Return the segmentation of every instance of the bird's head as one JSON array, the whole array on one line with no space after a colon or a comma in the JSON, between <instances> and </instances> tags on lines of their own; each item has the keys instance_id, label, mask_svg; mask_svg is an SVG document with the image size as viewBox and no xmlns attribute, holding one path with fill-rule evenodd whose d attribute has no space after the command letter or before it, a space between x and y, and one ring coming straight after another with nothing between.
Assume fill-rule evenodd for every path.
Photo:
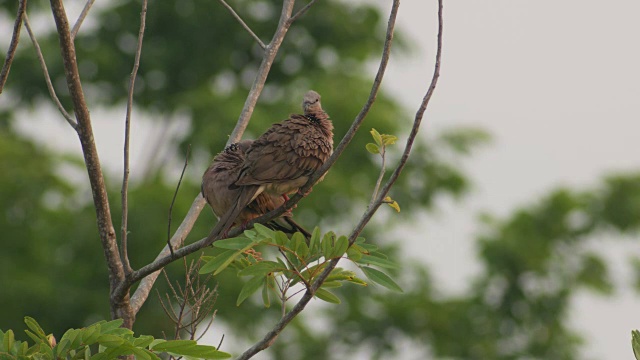
<instances>
[{"instance_id":1,"label":"bird's head","mask_svg":"<svg viewBox=\"0 0 640 360\"><path fill-rule=\"evenodd\" d=\"M316 91L310 90L304 95L302 106L305 113L322 110L321 103L320 101L321 97Z\"/></svg>"}]
</instances>

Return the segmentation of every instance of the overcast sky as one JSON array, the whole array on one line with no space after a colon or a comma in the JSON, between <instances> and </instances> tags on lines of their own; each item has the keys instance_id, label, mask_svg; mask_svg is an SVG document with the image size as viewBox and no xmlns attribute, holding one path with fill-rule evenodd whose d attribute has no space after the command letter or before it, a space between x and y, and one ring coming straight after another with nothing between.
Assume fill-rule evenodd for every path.
<instances>
[{"instance_id":1,"label":"overcast sky","mask_svg":"<svg viewBox=\"0 0 640 360\"><path fill-rule=\"evenodd\" d=\"M441 78L426 115L423 131L427 133L453 125L471 125L486 128L494 137L494 143L476 154L465 164L476 185L471 197L460 204L443 203L441 212L416 225L416 232L427 233L427 239L416 237L404 247L408 255L420 247L440 287L452 293L463 291L477 266L472 238L477 231L475 217L480 210L506 216L514 207L535 201L536 197L559 185L578 188L595 185L599 177L611 171L640 170L640 111L638 105L640 94L640 0L593 1L589 0L445 0L445 27ZM436 33L436 0L403 0L397 24L411 37L416 48L408 59L392 58L383 88L394 93L413 113L421 100L432 73ZM633 359L630 344L630 329L640 327L640 312L640 298L626 289L613 299L585 295L578 298L571 314L574 326L589 333L586 358L611 359ZM92 114L101 160L113 169L120 169L122 160L118 150L122 145L122 123L106 120L114 116L94 108ZM66 150L79 151L77 141L62 118L52 120L52 116L40 116L36 126L48 129L39 133L43 140ZM617 283L624 284L631 280L625 256L640 253L637 247L594 241L596 247L611 259ZM151 130L140 120L133 122L132 167L136 167L136 156L145 145L142 139ZM376 0L388 12L389 1ZM115 116L125 118L123 108Z\"/></svg>"},{"instance_id":2,"label":"overcast sky","mask_svg":"<svg viewBox=\"0 0 640 360\"><path fill-rule=\"evenodd\" d=\"M439 285L453 292L463 291L476 268L473 235L478 229L474 218L479 211L487 210L497 215L505 215L516 206L534 202L538 196L559 185L578 189L595 185L602 175L615 171L640 170L640 20L640 1L542 0L445 0L445 27L441 78L426 117L426 133L451 125L472 125L486 128L494 137L494 144L474 155L466 165L476 185L471 198L462 204L444 204L444 210L434 218L427 218L424 227L427 237L407 246L407 253L414 252L412 247L422 247ZM634 359L630 346L630 329L640 328L640 317L628 315L640 313L640 298L627 289L622 291L613 299L585 295L578 298L571 313L573 325L588 333L586 358L611 359ZM421 50L407 59L393 59L386 83L410 109L416 109L431 74L435 47L436 1L411 0L401 2L399 26L412 35ZM594 246L609 257L617 284L626 285L631 279L626 261L629 254L640 254L640 248L594 239Z\"/></svg>"}]
</instances>

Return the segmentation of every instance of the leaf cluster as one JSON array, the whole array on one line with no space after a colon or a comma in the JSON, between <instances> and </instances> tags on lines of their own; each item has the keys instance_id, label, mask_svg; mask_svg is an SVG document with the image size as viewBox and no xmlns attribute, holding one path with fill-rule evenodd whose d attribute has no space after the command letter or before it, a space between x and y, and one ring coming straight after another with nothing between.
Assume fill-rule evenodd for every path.
<instances>
[{"instance_id":1,"label":"leaf cluster","mask_svg":"<svg viewBox=\"0 0 640 360\"><path fill-rule=\"evenodd\" d=\"M354 263L365 275L369 280L394 291L402 292L401 288L385 273L370 266L385 268L397 268L396 264L387 259L386 255L378 251L377 246L366 243L364 238L358 238L351 247L346 236L337 236L332 230L322 235L317 226L308 240L302 233L295 233L289 237L283 231L275 231L260 224L255 224L254 230L246 230L243 236L216 241L213 246L223 251L216 256L203 258L207 262L200 270L200 274L209 273L218 274L230 266L236 268L238 277L250 277L241 290L236 302L237 306L262 287L262 299L265 306L269 307L271 303L270 293L274 294L284 303L291 295L286 295L289 289L298 284L303 284L308 290L322 273L331 260L346 257ZM315 297L331 303L340 303L339 298L328 289L339 287L345 282L361 285L368 285L365 281L357 277L353 271L335 267L315 293ZM275 249L274 260L266 260L254 249L260 246Z\"/></svg>"},{"instance_id":2,"label":"leaf cluster","mask_svg":"<svg viewBox=\"0 0 640 360\"><path fill-rule=\"evenodd\" d=\"M172 340L156 339L152 336L144 335L135 337L131 330L121 327L123 322L121 319L110 321L101 321L81 329L70 329L63 334L58 342L52 334L47 335L35 319L26 316L24 320L29 330L24 331L35 342L30 347L27 341L17 341L12 330L6 332L0 331L0 359L4 360L17 359L24 360L28 359L45 360L62 359L107 360L127 355L134 355L137 359L152 360L160 360L159 354L166 353L175 357L182 357L186 359L222 359L231 358L230 354L218 350L213 346L198 345L196 341L190 340Z\"/></svg>"}]
</instances>

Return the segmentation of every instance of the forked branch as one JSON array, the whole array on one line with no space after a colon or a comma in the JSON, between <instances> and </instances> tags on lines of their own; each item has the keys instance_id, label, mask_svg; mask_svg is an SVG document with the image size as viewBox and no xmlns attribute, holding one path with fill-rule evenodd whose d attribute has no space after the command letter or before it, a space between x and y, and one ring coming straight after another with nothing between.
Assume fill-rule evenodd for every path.
<instances>
[{"instance_id":1,"label":"forked branch","mask_svg":"<svg viewBox=\"0 0 640 360\"><path fill-rule=\"evenodd\" d=\"M407 162L414 141L419 129L424 113L435 88L439 77L442 42L442 35L443 21L442 12L443 0L439 0L438 17L438 33L436 61L432 78L431 83L414 119L413 126L408 139L401 159L398 165L378 196L378 200L373 207L369 207L365 212L359 222L354 228L349 237L349 244L353 244L365 226L377 210L391 187L397 179ZM259 352L269 347L284 328L298 314L302 311L313 297L314 292L322 285L327 277L337 265L340 259L334 259L330 263L312 285L311 289L305 292L303 296L290 312L285 315L263 339L258 342L239 357L238 360L245 360L250 358ZM399 0L395 0L393 5L396 12L399 4Z\"/></svg>"}]
</instances>

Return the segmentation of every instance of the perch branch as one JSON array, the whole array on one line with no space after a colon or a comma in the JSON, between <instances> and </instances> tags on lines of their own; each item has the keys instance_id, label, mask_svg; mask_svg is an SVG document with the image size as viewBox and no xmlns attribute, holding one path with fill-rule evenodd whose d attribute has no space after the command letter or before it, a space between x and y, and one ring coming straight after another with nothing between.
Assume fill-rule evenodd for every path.
<instances>
[{"instance_id":1,"label":"perch branch","mask_svg":"<svg viewBox=\"0 0 640 360\"><path fill-rule=\"evenodd\" d=\"M185 256L201 249L206 246L206 238L180 249L198 216L206 204L202 194L198 194L194 200L188 213L172 238L170 242L175 250L173 257L168 245L163 249L153 262L128 275L126 280L119 285L115 292L115 297L124 296L133 283L145 278L138 287L132 297L132 307L135 314L146 300L157 277L160 269L172 261ZM230 136L228 143L238 142L247 126L276 55L290 25L289 21L295 0L284 0L278 26L270 43L266 46L264 56L255 78L253 84L235 128ZM231 231L230 235L239 234Z\"/></svg>"},{"instance_id":2,"label":"perch branch","mask_svg":"<svg viewBox=\"0 0 640 360\"><path fill-rule=\"evenodd\" d=\"M70 125L73 129L77 131L77 123L72 117L64 108L57 96L50 77L41 49L37 40L31 28L29 20L27 15L25 12L24 17L24 21L27 32L31 39L33 44L42 69L44 74L46 84L50 95L57 107L60 112Z\"/></svg>"},{"instance_id":3,"label":"perch branch","mask_svg":"<svg viewBox=\"0 0 640 360\"><path fill-rule=\"evenodd\" d=\"M349 244L352 245L364 227L368 222L379 207L382 199L390 189L404 167L406 163L416 136L418 132L421 121L432 94L434 90L439 76L442 41L442 26L443 22L442 13L442 0L439 0L438 19L438 41L435 68L431 83L423 100L419 109L416 114L411 132L408 139L401 159L393 174L383 188L379 196L376 205L367 209L363 215L360 221L354 228L349 237ZM238 360L245 360L250 358L259 352L269 347L284 328L295 316L301 312L313 297L313 293L320 287L331 272L336 266L340 259L333 259L330 263L312 285L311 289L305 292L303 296L290 312L285 315L264 338L249 349L238 358ZM397 12L397 6L400 0L394 0L394 7Z\"/></svg>"},{"instance_id":4,"label":"perch branch","mask_svg":"<svg viewBox=\"0 0 640 360\"><path fill-rule=\"evenodd\" d=\"M96 0L88 0L83 9L72 29L71 32L71 39L74 40L78 32L80 27L82 24L92 6L95 1Z\"/></svg>"},{"instance_id":5,"label":"perch branch","mask_svg":"<svg viewBox=\"0 0 640 360\"><path fill-rule=\"evenodd\" d=\"M90 115L87 106L81 84L76 57L75 47L71 38L68 21L62 0L50 0L51 7L57 28L67 84L74 108L78 124L77 131L79 137L90 182L97 219L98 231L108 268L111 293L123 281L125 276L123 266L119 254L115 231L111 216L106 187L93 135ZM128 293L116 299L111 298L111 318L122 318L124 322L123 327L132 328L134 317L129 304L129 298Z\"/></svg>"},{"instance_id":6,"label":"perch branch","mask_svg":"<svg viewBox=\"0 0 640 360\"><path fill-rule=\"evenodd\" d=\"M266 46L262 41L251 29L234 10L231 6L227 4L225 0L219 0L222 4L225 7L229 10L234 17L243 27L256 41L261 47L262 49L266 49Z\"/></svg>"},{"instance_id":7,"label":"perch branch","mask_svg":"<svg viewBox=\"0 0 640 360\"><path fill-rule=\"evenodd\" d=\"M140 25L137 46L134 59L134 64L130 79L126 112L125 126L123 178L121 192L122 213L121 232L121 243L122 259L125 272L129 274L132 270L128 255L127 233L128 223L128 187L130 168L129 162L130 154L130 132L131 116L133 104L133 98L136 78L139 67L146 20L147 6L148 0L143 0L140 18Z\"/></svg>"},{"instance_id":8,"label":"perch branch","mask_svg":"<svg viewBox=\"0 0 640 360\"><path fill-rule=\"evenodd\" d=\"M4 63L2 68L0 71L0 95L3 90L9 74L10 68L18 46L21 29L22 24L26 9L27 0L20 0L19 2L17 14L16 19L14 23L14 27L12 36Z\"/></svg>"}]
</instances>

